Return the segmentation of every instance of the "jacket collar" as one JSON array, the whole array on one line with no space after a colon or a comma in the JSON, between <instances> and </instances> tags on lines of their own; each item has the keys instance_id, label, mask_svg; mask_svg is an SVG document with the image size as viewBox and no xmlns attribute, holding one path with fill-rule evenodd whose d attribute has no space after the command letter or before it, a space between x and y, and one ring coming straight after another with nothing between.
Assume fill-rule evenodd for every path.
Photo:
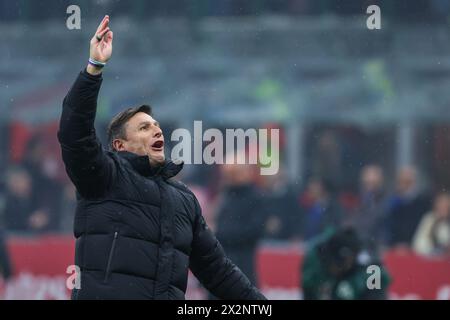
<instances>
[{"instance_id":1,"label":"jacket collar","mask_svg":"<svg viewBox=\"0 0 450 320\"><path fill-rule=\"evenodd\" d=\"M138 173L146 177L159 175L166 179L172 178L178 174L183 168L184 162L180 160L174 160L166 159L164 163L160 165L156 166L151 165L148 156L142 156L126 151L120 151L116 153L121 157L126 159Z\"/></svg>"}]
</instances>

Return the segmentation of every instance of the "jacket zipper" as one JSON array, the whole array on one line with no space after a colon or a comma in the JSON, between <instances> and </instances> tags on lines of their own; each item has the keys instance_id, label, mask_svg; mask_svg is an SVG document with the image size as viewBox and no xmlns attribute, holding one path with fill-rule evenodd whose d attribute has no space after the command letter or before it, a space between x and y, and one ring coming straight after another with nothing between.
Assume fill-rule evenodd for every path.
<instances>
[{"instance_id":1,"label":"jacket zipper","mask_svg":"<svg viewBox=\"0 0 450 320\"><path fill-rule=\"evenodd\" d=\"M114 236L111 249L109 254L106 271L104 281L105 284L107 282L109 277L112 260L115 248L117 237L118 239L118 234L117 230L114 234Z\"/></svg>"}]
</instances>

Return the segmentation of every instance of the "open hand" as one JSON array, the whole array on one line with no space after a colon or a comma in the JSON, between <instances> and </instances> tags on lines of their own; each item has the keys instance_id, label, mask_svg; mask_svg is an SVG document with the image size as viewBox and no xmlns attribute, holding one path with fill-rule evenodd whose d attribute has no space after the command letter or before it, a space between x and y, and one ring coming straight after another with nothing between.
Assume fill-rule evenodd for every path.
<instances>
[{"instance_id":1,"label":"open hand","mask_svg":"<svg viewBox=\"0 0 450 320\"><path fill-rule=\"evenodd\" d=\"M105 63L111 58L112 52L113 33L109 27L109 17L107 14L103 19L96 31L90 42L90 58L101 62Z\"/></svg>"}]
</instances>

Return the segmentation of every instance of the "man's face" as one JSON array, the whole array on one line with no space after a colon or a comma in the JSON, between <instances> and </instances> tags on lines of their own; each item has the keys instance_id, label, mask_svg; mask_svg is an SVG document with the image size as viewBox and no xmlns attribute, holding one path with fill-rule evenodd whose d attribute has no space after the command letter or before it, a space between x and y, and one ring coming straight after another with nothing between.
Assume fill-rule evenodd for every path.
<instances>
[{"instance_id":1,"label":"man's face","mask_svg":"<svg viewBox=\"0 0 450 320\"><path fill-rule=\"evenodd\" d=\"M23 171L18 171L20 172L16 172L10 173L7 179L7 185L9 189L9 190L12 194L17 195L23 197L29 196L31 191L31 179L28 173Z\"/></svg>"},{"instance_id":2,"label":"man's face","mask_svg":"<svg viewBox=\"0 0 450 320\"><path fill-rule=\"evenodd\" d=\"M402 194L406 194L407 193L411 190L415 188L416 184L416 172L413 168L409 167L404 167L406 168L401 169L398 175L397 180L397 187L398 191Z\"/></svg>"},{"instance_id":3,"label":"man's face","mask_svg":"<svg viewBox=\"0 0 450 320\"><path fill-rule=\"evenodd\" d=\"M437 217L444 219L448 217L450 217L450 198L447 194L444 194L437 196L434 202L434 212Z\"/></svg>"},{"instance_id":4,"label":"man's face","mask_svg":"<svg viewBox=\"0 0 450 320\"><path fill-rule=\"evenodd\" d=\"M355 258L352 256L348 256L339 263L333 263L328 266L328 270L330 274L336 277L337 277L341 276L345 274L350 270L351 270L355 262Z\"/></svg>"},{"instance_id":5,"label":"man's face","mask_svg":"<svg viewBox=\"0 0 450 320\"><path fill-rule=\"evenodd\" d=\"M125 125L126 139L116 139L114 142L114 147L119 151L126 151L134 153L141 156L148 155L152 164L158 164L163 163L165 159L164 150L164 137L158 122L149 115L143 112L139 112L131 118L128 121Z\"/></svg>"},{"instance_id":6,"label":"man's face","mask_svg":"<svg viewBox=\"0 0 450 320\"><path fill-rule=\"evenodd\" d=\"M315 201L319 201L324 195L324 190L322 185L320 181L315 180L311 180L309 183L307 188L309 193L314 200Z\"/></svg>"},{"instance_id":7,"label":"man's face","mask_svg":"<svg viewBox=\"0 0 450 320\"><path fill-rule=\"evenodd\" d=\"M363 190L367 192L375 192L381 189L383 184L383 174L380 168L376 166L369 166L364 168L361 177L361 181Z\"/></svg>"}]
</instances>

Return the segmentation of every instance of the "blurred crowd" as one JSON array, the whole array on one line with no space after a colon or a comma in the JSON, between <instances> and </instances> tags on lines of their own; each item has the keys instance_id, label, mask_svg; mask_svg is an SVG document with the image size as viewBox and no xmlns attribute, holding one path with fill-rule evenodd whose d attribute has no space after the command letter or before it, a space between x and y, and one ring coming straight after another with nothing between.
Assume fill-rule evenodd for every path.
<instances>
[{"instance_id":1,"label":"blurred crowd","mask_svg":"<svg viewBox=\"0 0 450 320\"><path fill-rule=\"evenodd\" d=\"M222 166L223 185L219 194L219 200L208 217L209 221L214 221L213 226L226 251L246 274L255 276L255 255L259 240L285 243L289 242L300 243L308 247L331 229L354 230L360 240L360 245L367 248L375 258L386 249L394 249L400 252L415 251L418 255L431 256L450 256L450 193L443 191L433 194L421 188L417 169L411 166L402 167L397 173L395 190L391 191L386 188L383 168L374 164L363 166L360 173L360 188L353 201L345 201L338 190L325 177L311 176L303 188L297 188L289 184L286 175L282 172L274 176L259 177L255 179L249 166L242 165ZM205 203L204 208L209 206Z\"/></svg>"},{"instance_id":2,"label":"blurred crowd","mask_svg":"<svg viewBox=\"0 0 450 320\"><path fill-rule=\"evenodd\" d=\"M421 180L422 176L414 166L401 167L396 174L394 188L389 188L385 171L379 164L369 164L362 166L359 173L358 191L350 192L337 185L338 175L346 174L333 167L332 157L321 154L325 164L314 166L303 184L293 184L282 166L278 174L270 176L261 176L257 165L221 165L214 168L217 174L213 184L195 182L187 175L181 177L197 195L207 222L214 231L230 257L250 278L255 277L254 257L258 244L263 241L275 244L309 244L311 240L326 232L328 228L352 227L364 241L377 251L386 249L413 250L418 254L427 256L450 255L450 193L445 190L427 190ZM58 161L47 152L45 139L32 138L28 143L22 160L8 166L2 178L0 193L0 216L1 228L9 234L28 236L53 233L70 234L76 205L76 191L63 172L58 172L52 162Z\"/></svg>"},{"instance_id":3,"label":"blurred crowd","mask_svg":"<svg viewBox=\"0 0 450 320\"><path fill-rule=\"evenodd\" d=\"M369 164L361 167L358 180L359 191L350 192L339 187L333 177L343 172L334 172L331 163L322 168L314 169L302 185L293 185L282 166L277 175L261 176L256 165L219 165L215 185L190 182L190 176L182 177L192 188L198 197L208 223L225 245L243 250L246 245L255 247L259 240L302 242L306 243L330 227L352 226L377 248L411 248L420 254L429 255L450 254L450 193L445 190L434 191L425 189L418 171L413 165L400 168L396 174L394 190L389 189L383 168L376 164ZM20 162L8 166L1 180L0 199L0 224L6 231L17 234L70 233L76 202L75 189L63 172L56 175L50 163L45 140L32 138L27 145L25 153Z\"/></svg>"},{"instance_id":4,"label":"blurred crowd","mask_svg":"<svg viewBox=\"0 0 450 320\"><path fill-rule=\"evenodd\" d=\"M0 193L0 225L10 233L25 235L36 235L46 233L66 233L71 232L74 212L76 203L75 188L66 178L60 178L64 173L58 171L57 166L58 160L57 155L49 153L48 144L43 138L37 137L29 140L27 144L23 155L20 160L9 163L1 180Z\"/></svg>"},{"instance_id":5,"label":"blurred crowd","mask_svg":"<svg viewBox=\"0 0 450 320\"><path fill-rule=\"evenodd\" d=\"M302 186L289 183L289 178L284 170L273 176L260 176L257 170L249 165L222 165L220 171L220 188L213 196L207 187L192 186L203 202L204 214L212 227L225 244L235 242L237 247L242 248L243 243L255 243L261 239L275 241L308 242L322 233L329 227L352 227L364 238L378 248L414 249L418 254L431 255L450 254L450 193L445 190L427 190L422 182L418 170L413 166L402 166L396 174L394 189L390 190L386 182L387 178L382 167L376 164L367 164L361 168L358 182L359 190L353 193L340 189L325 175L312 174Z\"/></svg>"},{"instance_id":6,"label":"blurred crowd","mask_svg":"<svg viewBox=\"0 0 450 320\"><path fill-rule=\"evenodd\" d=\"M361 133L345 125L339 134L323 125L303 120L305 138L297 161L302 165L300 177L289 176L285 149L280 152L280 172L272 176L261 176L257 165L223 165L186 167L178 178L187 184L197 196L208 224L222 244L227 254L253 282L257 282L255 255L261 243L277 246L298 245L303 248L316 248L309 252L303 269L305 298L339 297L339 290L333 293L317 290L320 286L314 281L330 274L341 276L348 271L337 264L349 258L339 256L336 241L351 249L354 260L361 247L367 247L374 252L381 253L387 250L408 251L427 257L450 257L450 191L442 186L450 186L450 175L446 165L450 160L448 127L433 131L434 137L417 134L416 154L403 166L398 163L399 143L393 141L398 132L397 124L385 130L382 124L375 130ZM0 159L1 172L0 178L0 275L9 278L12 271L6 252L8 236L31 237L53 234L71 235L76 205L76 190L65 173L55 132L49 136L29 134L28 140L20 141L26 134L20 129L12 134L15 112L4 117L3 136L0 143L9 146ZM79 0L83 19L96 18L105 14L136 19L183 17L194 21L206 17L312 15L348 16L364 14L368 5L377 4L382 7L383 19L430 24L449 20L450 0L393 1L375 0L321 0L233 0L214 3L204 0L194 2L174 0L159 1ZM56 2L51 7L42 1L0 1L0 20L28 28L41 21L65 21L67 7L74 3L64 0ZM292 74L301 74L302 82L310 77L315 88L316 79L329 77L328 72L316 67L299 71L296 65L285 78L297 79ZM224 89L235 90L227 76L215 71L208 72L224 83ZM210 96L207 86L215 87L214 82L203 88L209 80L203 73L192 73L200 79L198 86ZM192 23L192 30L203 46L208 42L220 42L222 38L210 41ZM8 96L5 108L21 110L21 104ZM262 93L277 91L277 76ZM111 106L99 111L100 121L106 121ZM375 88L389 86L380 83L389 82L374 76ZM442 47L441 42L427 44L430 52ZM256 63L253 71L242 73L260 77ZM318 275L321 263L326 264L328 271ZM213 59L214 70L226 69ZM233 42L239 54L248 50ZM232 32L215 32L231 39ZM342 45L342 50L352 53L358 51ZM174 115L171 119L175 127L180 119ZM269 64L263 68L270 74L273 67ZM429 92L423 91L422 97L427 101ZM260 35L255 43L248 43L257 49ZM371 114L360 108L364 118ZM422 54L422 58L427 61L431 55ZM394 43L393 47L402 47L402 42ZM439 39L441 32L436 28L438 34L432 39ZM346 92L346 86L335 90ZM347 98L335 105L346 104ZM359 271L366 277L366 268ZM157 67L165 73L170 69ZM408 38L406 32L398 38ZM224 94L228 103L229 91ZM372 73L364 71L364 78ZM307 47L313 47L306 38ZM32 91L30 100L36 100ZM156 89L154 95L163 94ZM299 102L293 99L292 107ZM162 84L161 88L174 86ZM275 20L276 29L281 25ZM39 111L28 116L33 118Z\"/></svg>"}]
</instances>

